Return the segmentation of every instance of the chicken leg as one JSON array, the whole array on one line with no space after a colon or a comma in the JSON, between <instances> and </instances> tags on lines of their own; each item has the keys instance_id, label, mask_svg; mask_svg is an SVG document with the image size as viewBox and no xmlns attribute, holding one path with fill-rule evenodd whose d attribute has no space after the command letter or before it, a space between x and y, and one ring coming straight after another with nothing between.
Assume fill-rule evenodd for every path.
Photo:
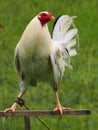
<instances>
[{"instance_id":1,"label":"chicken leg","mask_svg":"<svg viewBox=\"0 0 98 130\"><path fill-rule=\"evenodd\" d=\"M4 111L5 116L7 112L13 112L14 113L15 112L18 105L16 102L9 108L6 108ZM20 98L24 95L25 91L21 91L18 96Z\"/></svg>"},{"instance_id":2,"label":"chicken leg","mask_svg":"<svg viewBox=\"0 0 98 130\"><path fill-rule=\"evenodd\" d=\"M54 112L57 111L59 112L62 117L63 111L64 110L70 110L70 108L63 107L60 102L58 94L58 92L54 90L55 97L56 103L56 107L54 108Z\"/></svg>"}]
</instances>

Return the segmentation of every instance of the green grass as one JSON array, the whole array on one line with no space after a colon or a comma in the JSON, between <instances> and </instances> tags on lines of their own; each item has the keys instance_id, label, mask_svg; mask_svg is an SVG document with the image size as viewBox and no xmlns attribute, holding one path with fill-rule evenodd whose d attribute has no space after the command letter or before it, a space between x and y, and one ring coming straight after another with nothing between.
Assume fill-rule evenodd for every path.
<instances>
[{"instance_id":1,"label":"green grass","mask_svg":"<svg viewBox=\"0 0 98 130\"><path fill-rule=\"evenodd\" d=\"M14 49L24 30L29 21L38 13L43 10L46 10L54 14L55 17L61 14L75 15L79 17L75 21L76 25L79 29L80 47L78 51L78 55L76 57L72 58L73 70L66 70L63 79L61 86L59 90L59 94L62 104L65 106L76 109L92 109L92 116L64 116L60 121L59 117L41 117L42 120L47 123L48 126L50 126L51 130L92 130L97 130L98 128L98 87L98 44L97 46L98 40L98 4L97 0L51 0L28 0L30 1L22 0L0 0L0 22L4 27L0 32L0 110L4 110L7 107L11 106L13 102L19 91L18 84L17 76L14 70L13 63L13 59ZM26 104L32 109L53 109L54 105L54 96L51 87L45 83L41 83L38 88L29 87L27 92L24 97ZM5 119L0 116L0 130L24 130L23 118L19 117L16 117ZM33 116L31 119L31 128L34 130L46 130ZM52 28L52 22L49 23L50 31ZM17 108L20 109L25 109L23 108Z\"/></svg>"}]
</instances>

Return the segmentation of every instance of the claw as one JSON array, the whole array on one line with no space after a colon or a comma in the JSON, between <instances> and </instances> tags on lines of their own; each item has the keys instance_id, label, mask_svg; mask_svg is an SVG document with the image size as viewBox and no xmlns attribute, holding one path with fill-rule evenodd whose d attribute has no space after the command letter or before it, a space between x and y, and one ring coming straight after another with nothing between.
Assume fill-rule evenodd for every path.
<instances>
[{"instance_id":1,"label":"claw","mask_svg":"<svg viewBox=\"0 0 98 130\"><path fill-rule=\"evenodd\" d=\"M11 108L8 108L4 110L4 113L6 120L8 117L7 113L10 112L13 114L14 114L15 110Z\"/></svg>"},{"instance_id":2,"label":"claw","mask_svg":"<svg viewBox=\"0 0 98 130\"><path fill-rule=\"evenodd\" d=\"M16 110L17 104L18 103L14 103L11 108L7 108L4 110L4 114L6 118L8 117L7 113L9 112L13 112L11 113L14 114Z\"/></svg>"},{"instance_id":3,"label":"claw","mask_svg":"<svg viewBox=\"0 0 98 130\"><path fill-rule=\"evenodd\" d=\"M9 108L8 108L4 110L4 114L9 113L7 112L11 112L14 113L15 111L15 109Z\"/></svg>"},{"instance_id":4,"label":"claw","mask_svg":"<svg viewBox=\"0 0 98 130\"><path fill-rule=\"evenodd\" d=\"M55 107L53 111L56 112L57 110L60 114L60 116L61 118L63 114L63 110L70 110L70 108L67 108L62 106L59 106Z\"/></svg>"}]
</instances>

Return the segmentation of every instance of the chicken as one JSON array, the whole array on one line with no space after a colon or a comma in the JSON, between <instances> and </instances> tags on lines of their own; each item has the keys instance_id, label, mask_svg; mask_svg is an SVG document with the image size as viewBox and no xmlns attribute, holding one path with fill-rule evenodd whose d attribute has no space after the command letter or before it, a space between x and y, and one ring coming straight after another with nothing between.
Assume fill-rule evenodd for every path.
<instances>
[{"instance_id":1,"label":"chicken","mask_svg":"<svg viewBox=\"0 0 98 130\"><path fill-rule=\"evenodd\" d=\"M71 48L72 47L76 44L76 37L78 29L71 25L73 25L73 18L75 17L71 17L67 15L63 15L57 18L55 22L53 27L52 36L50 35L47 24L50 20L54 19L54 17L51 13L44 11L43 11L33 18L27 26L22 36L15 49L14 61L15 65L16 71L18 75L20 90L18 97L19 98L21 98L24 94L25 93L28 86L29 85L35 86L39 82L46 82L50 84L54 92L55 96L56 106L53 111L58 111L62 116L63 110L68 110L71 108L64 107L61 105L58 94L58 89L60 85L62 77L63 77L66 66L67 67L71 68L70 61L70 57L76 55L76 50ZM16 102L9 108L5 109L5 113L9 111L15 112L18 105Z\"/></svg>"}]
</instances>

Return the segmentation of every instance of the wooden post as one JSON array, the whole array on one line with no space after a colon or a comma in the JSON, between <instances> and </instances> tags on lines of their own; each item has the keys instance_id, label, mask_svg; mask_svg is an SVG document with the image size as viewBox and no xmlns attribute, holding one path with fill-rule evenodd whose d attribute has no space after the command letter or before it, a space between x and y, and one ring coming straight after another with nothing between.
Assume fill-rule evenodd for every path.
<instances>
[{"instance_id":1,"label":"wooden post","mask_svg":"<svg viewBox=\"0 0 98 130\"><path fill-rule=\"evenodd\" d=\"M17 111L14 113L10 112L10 111L6 113L6 116L24 116L22 117L27 116L27 117L34 116L58 116L59 114L59 112L55 112L52 110L22 110L24 111L20 110L22 111ZM91 110L87 109L78 109L74 110L65 110L63 111L63 115L90 115L91 114ZM5 116L3 111L0 111L0 116Z\"/></svg>"},{"instance_id":2,"label":"wooden post","mask_svg":"<svg viewBox=\"0 0 98 130\"><path fill-rule=\"evenodd\" d=\"M52 110L27 110L23 111L17 111L14 113L10 112L10 111L6 113L6 116L11 116L18 117L16 116L24 117L25 129L26 130L30 130L30 117L32 116L36 116L34 117L39 116L51 116L49 115L53 116L57 116L58 115L59 117L59 112L55 112ZM74 110L64 110L63 112L63 116L66 115L79 115L77 116L82 115L90 115L91 113L92 112L88 109L78 109ZM5 116L3 111L0 111L0 116L4 116L3 117Z\"/></svg>"},{"instance_id":3,"label":"wooden post","mask_svg":"<svg viewBox=\"0 0 98 130\"><path fill-rule=\"evenodd\" d=\"M25 130L30 130L30 116L24 116L25 128Z\"/></svg>"}]
</instances>

